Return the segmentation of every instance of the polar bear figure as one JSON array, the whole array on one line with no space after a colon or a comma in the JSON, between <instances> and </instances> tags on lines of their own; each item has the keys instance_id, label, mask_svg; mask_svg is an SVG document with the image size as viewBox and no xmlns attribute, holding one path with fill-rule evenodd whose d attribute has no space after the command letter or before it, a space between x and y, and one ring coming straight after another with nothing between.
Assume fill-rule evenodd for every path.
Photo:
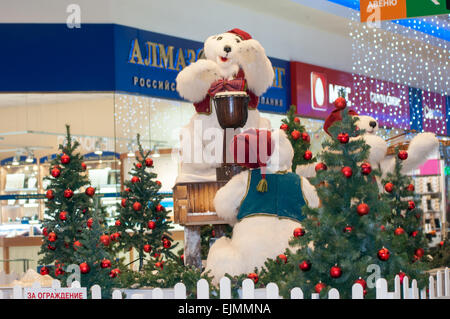
<instances>
[{"instance_id":1,"label":"polar bear figure","mask_svg":"<svg viewBox=\"0 0 450 319\"><path fill-rule=\"evenodd\" d=\"M351 139L363 138L370 147L369 155L367 160L374 169L380 169L383 179L386 175L394 170L395 166L395 156L387 156L388 145L386 141L376 134L379 127L378 122L373 117L364 115L354 115L358 117L356 124L359 129L365 130L365 134ZM405 174L425 163L429 156L435 152L439 146L439 141L433 133L425 132L416 135L411 141L407 150L408 154L408 158L402 162L402 173ZM309 178L315 176L315 164L297 166L296 173L301 176Z\"/></svg>"},{"instance_id":2,"label":"polar bear figure","mask_svg":"<svg viewBox=\"0 0 450 319\"><path fill-rule=\"evenodd\" d=\"M211 246L208 256L205 271L210 271L216 285L227 272L231 276L253 272L256 267L260 269L268 258L274 258L285 251L288 247L295 228L301 227L301 220L306 217L301 214L301 208L304 204L314 208L319 207L319 200L315 188L309 183L307 179L291 172L291 168L294 151L284 131L280 130L271 131L271 138L274 142L273 153L269 158L265 167L265 178L267 178L267 192L261 192L255 190L255 186L262 176L259 168L244 171L234 177L216 193L214 204L218 216L233 226L232 238L222 237ZM239 135L245 135L245 131Z\"/></svg>"},{"instance_id":3,"label":"polar bear figure","mask_svg":"<svg viewBox=\"0 0 450 319\"><path fill-rule=\"evenodd\" d=\"M260 43L244 31L237 29L208 37L204 44L204 54L207 59L201 59L183 69L176 78L177 90L182 97L194 103L196 111L189 123L182 129L181 138L182 150L181 171L176 182L192 182L215 181L216 177L215 168L220 166L222 157L220 152L215 158L220 160L206 160L200 156L210 143L214 136L219 144L223 146L223 131L218 122L212 98L217 91L246 91L250 98L247 121L243 129L252 128L270 128L270 120L261 117L257 109L259 98L273 83L274 73L272 65ZM219 135L214 135L214 132L219 132ZM222 152L222 147L217 148Z\"/></svg>"}]
</instances>

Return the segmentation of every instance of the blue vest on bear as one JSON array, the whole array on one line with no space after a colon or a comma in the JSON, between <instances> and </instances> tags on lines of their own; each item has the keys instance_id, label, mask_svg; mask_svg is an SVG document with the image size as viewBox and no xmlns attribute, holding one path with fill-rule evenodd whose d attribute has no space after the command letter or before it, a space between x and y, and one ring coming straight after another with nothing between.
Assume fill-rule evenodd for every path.
<instances>
[{"instance_id":1,"label":"blue vest on bear","mask_svg":"<svg viewBox=\"0 0 450 319\"><path fill-rule=\"evenodd\" d=\"M301 222L305 217L301 211L306 202L303 196L301 185L301 178L296 174L290 172L286 173L267 174L266 177L268 188L268 192L257 192L257 186L261 178L261 174L260 169L254 169L249 171L249 180L247 186L247 192L241 203L237 217L238 220L253 215L268 215L277 216L280 218L289 218Z\"/></svg>"}]
</instances>

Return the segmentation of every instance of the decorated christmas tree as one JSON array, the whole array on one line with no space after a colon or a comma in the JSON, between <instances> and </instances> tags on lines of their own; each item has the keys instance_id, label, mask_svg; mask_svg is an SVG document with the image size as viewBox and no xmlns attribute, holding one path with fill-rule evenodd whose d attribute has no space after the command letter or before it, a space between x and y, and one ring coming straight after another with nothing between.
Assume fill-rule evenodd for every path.
<instances>
[{"instance_id":1,"label":"decorated christmas tree","mask_svg":"<svg viewBox=\"0 0 450 319\"><path fill-rule=\"evenodd\" d=\"M80 281L82 286L89 287L95 284L107 287L109 282L109 270L100 270L98 266L104 258L112 259L100 244L101 229L93 202L93 197L95 193L95 189L89 185L88 177L84 173L86 166L81 155L75 152L80 143L72 140L69 126L65 126L67 130L66 145L58 145L61 152L51 163L50 170L51 177L44 177L50 182L46 190L46 217L43 222L43 229L44 239L39 254L43 255L39 263L44 265L41 269L41 274L46 274L50 271L45 265L55 264L55 271L54 276L61 281L64 286L70 273L66 271L70 265L77 265L81 273ZM95 231L90 231L95 219L97 221ZM88 277L83 275L83 273L89 273Z\"/></svg>"},{"instance_id":2,"label":"decorated christmas tree","mask_svg":"<svg viewBox=\"0 0 450 319\"><path fill-rule=\"evenodd\" d=\"M385 252L379 237L380 230L377 224L377 215L381 214L388 208L379 198L379 191L375 179L381 173L371 167L366 161L370 147L361 138L349 139L365 132L356 128L357 117L352 112L346 111L346 100L341 96L335 102L336 109L331 114L323 129L332 137L323 143L323 151L320 155L321 162L316 165L317 176L310 181L315 185L322 204L320 208L315 209L305 206L302 211L308 217L302 223L302 227L293 230L292 250L288 250L276 260L267 260L265 269L259 274L261 284L271 281L278 282L282 294L287 298L292 287L301 287L306 294L317 293L324 297L330 288L337 288L343 298L350 298L352 285L356 282L361 284L368 295L373 297L376 289L368 289L365 279L367 275L367 265L381 265L386 262Z\"/></svg>"},{"instance_id":3,"label":"decorated christmas tree","mask_svg":"<svg viewBox=\"0 0 450 319\"><path fill-rule=\"evenodd\" d=\"M139 154L133 168L130 173L132 175L131 180L125 182L125 189L121 194L122 199L118 207L119 215L115 221L115 225L111 227L111 232L120 234L120 238L114 246L117 251L127 251L134 248L138 254L138 258L131 262L139 261L139 270L143 269L145 259L151 260L154 265L163 265L166 258L177 258L171 250L178 245L172 245L171 233L169 231L172 227L168 217L168 212L160 203L163 197L158 192L161 187L161 183L156 180L157 174L152 172L153 164L153 160L149 157L150 151L145 152L140 141L140 135L137 135L137 139Z\"/></svg>"},{"instance_id":4,"label":"decorated christmas tree","mask_svg":"<svg viewBox=\"0 0 450 319\"><path fill-rule=\"evenodd\" d=\"M414 199L414 187L411 178L401 173L402 165L402 161L408 157L407 151L395 149L397 154L395 167L393 173L388 173L386 177L382 182L385 190L380 199L389 204L389 210L384 214L380 215L381 241L385 243L386 248L390 251L390 257L388 262L382 264L382 272L386 274L385 278L391 282L397 273L402 281L405 275L412 279L418 280L419 286L424 286L427 278L424 274L424 270L426 265L423 259L427 243L421 228L421 210L416 207L418 201Z\"/></svg>"},{"instance_id":5,"label":"decorated christmas tree","mask_svg":"<svg viewBox=\"0 0 450 319\"><path fill-rule=\"evenodd\" d=\"M316 160L309 149L310 145L310 137L305 128L301 123L299 118L295 116L296 109L296 105L291 105L290 109L287 114L287 118L282 119L282 124L279 128L284 130L290 141L292 145L294 152L294 156L292 162L292 172L295 172L298 165L309 164L315 162Z\"/></svg>"},{"instance_id":6,"label":"decorated christmas tree","mask_svg":"<svg viewBox=\"0 0 450 319\"><path fill-rule=\"evenodd\" d=\"M450 264L450 245L448 240L449 239L440 241L438 245L429 249L427 253L430 257L429 267L432 268L448 267Z\"/></svg>"}]
</instances>

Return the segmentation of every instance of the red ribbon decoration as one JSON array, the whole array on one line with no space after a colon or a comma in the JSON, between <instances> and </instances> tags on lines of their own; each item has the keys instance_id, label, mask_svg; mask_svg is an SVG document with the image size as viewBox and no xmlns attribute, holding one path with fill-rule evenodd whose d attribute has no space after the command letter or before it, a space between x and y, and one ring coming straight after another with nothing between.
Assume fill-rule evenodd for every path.
<instances>
[{"instance_id":1,"label":"red ribbon decoration","mask_svg":"<svg viewBox=\"0 0 450 319\"><path fill-rule=\"evenodd\" d=\"M214 97L217 93L227 91L245 91L245 83L246 85L245 79L240 78L238 79L234 79L230 80L222 79L216 81L212 83L208 92L211 97Z\"/></svg>"}]
</instances>

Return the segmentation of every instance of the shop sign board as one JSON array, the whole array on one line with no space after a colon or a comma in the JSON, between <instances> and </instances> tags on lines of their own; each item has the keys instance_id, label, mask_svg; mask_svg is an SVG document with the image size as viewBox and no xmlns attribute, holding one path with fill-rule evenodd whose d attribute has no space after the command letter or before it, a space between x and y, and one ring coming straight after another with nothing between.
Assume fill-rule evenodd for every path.
<instances>
[{"instance_id":1,"label":"shop sign board","mask_svg":"<svg viewBox=\"0 0 450 319\"><path fill-rule=\"evenodd\" d=\"M37 299L41 300L48 299L87 299L87 290L85 286L81 288L24 288L24 299Z\"/></svg>"},{"instance_id":2,"label":"shop sign board","mask_svg":"<svg viewBox=\"0 0 450 319\"><path fill-rule=\"evenodd\" d=\"M116 86L117 90L164 98L182 100L176 89L176 77L181 70L203 57L203 43L123 26L116 25L114 29L115 51ZM259 110L281 113L286 113L290 104L289 62L274 58L270 58L275 74L272 86L260 97Z\"/></svg>"},{"instance_id":3,"label":"shop sign board","mask_svg":"<svg viewBox=\"0 0 450 319\"><path fill-rule=\"evenodd\" d=\"M182 100L176 89L175 77L183 68L196 61L202 56L203 42L189 40L115 24L82 24L80 28L68 28L66 24L0 24L0 32L3 42L0 52L0 61L9 61L2 66L2 75L0 79L0 92L106 92L119 91L169 99ZM290 84L289 61L271 58L275 74L272 86L261 96L259 109L271 112L285 113L290 105Z\"/></svg>"},{"instance_id":4,"label":"shop sign board","mask_svg":"<svg viewBox=\"0 0 450 319\"><path fill-rule=\"evenodd\" d=\"M360 18L361 22L372 22L386 20L393 20L418 17L435 15L450 14L450 0L360 0Z\"/></svg>"},{"instance_id":5,"label":"shop sign board","mask_svg":"<svg viewBox=\"0 0 450 319\"><path fill-rule=\"evenodd\" d=\"M343 89L346 93L349 107L355 109L359 114L372 116L378 120L380 125L405 129L409 129L409 95L407 86L370 78L366 77L309 64L293 61L290 68L292 88L291 97L292 103L297 106L297 113L302 116L321 119L325 119L334 108L333 102L338 96L339 91Z\"/></svg>"}]
</instances>

